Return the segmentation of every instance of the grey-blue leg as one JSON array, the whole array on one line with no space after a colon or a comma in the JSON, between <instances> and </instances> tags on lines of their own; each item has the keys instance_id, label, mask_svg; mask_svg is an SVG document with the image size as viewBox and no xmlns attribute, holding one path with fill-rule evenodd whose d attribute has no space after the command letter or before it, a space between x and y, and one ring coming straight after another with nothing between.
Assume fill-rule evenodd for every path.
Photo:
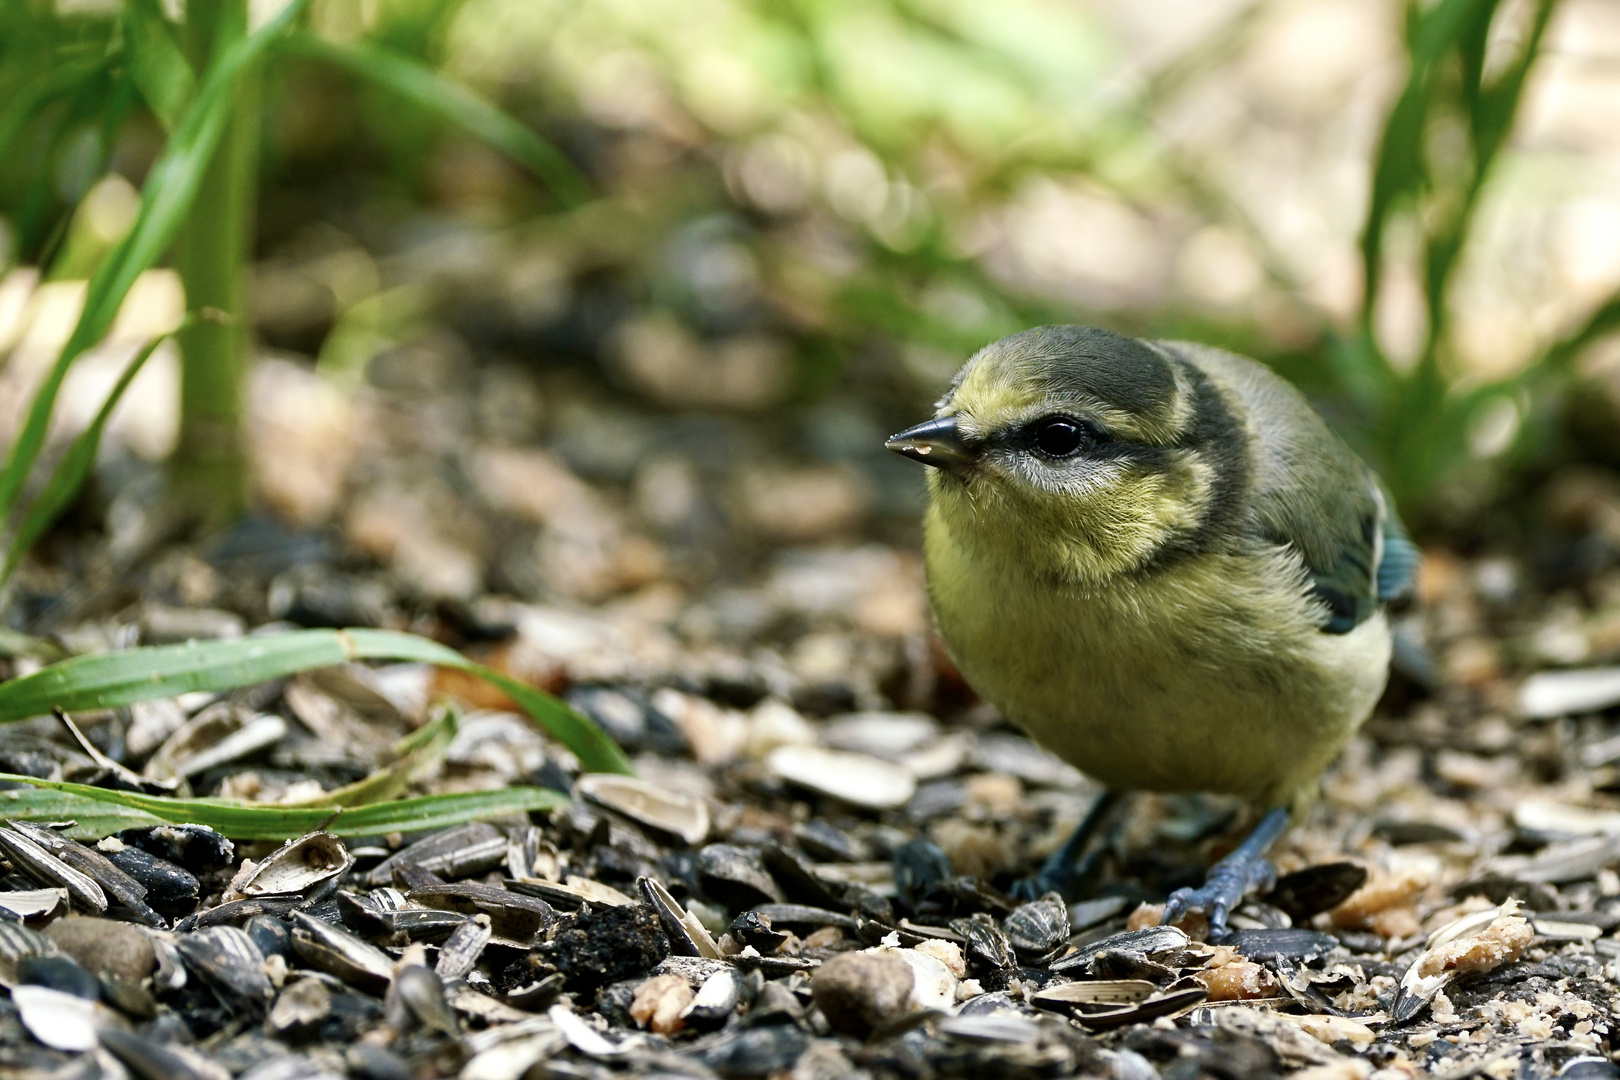
<instances>
[{"instance_id":1,"label":"grey-blue leg","mask_svg":"<svg viewBox=\"0 0 1620 1080\"><path fill-rule=\"evenodd\" d=\"M1063 845L1046 860L1035 876L1014 882L1010 894L1016 899L1027 901L1037 899L1049 892L1057 892L1067 900L1072 900L1090 871L1094 857L1082 861L1081 857L1122 797L1119 792L1105 789L1096 799L1084 817Z\"/></svg>"},{"instance_id":2,"label":"grey-blue leg","mask_svg":"<svg viewBox=\"0 0 1620 1080\"><path fill-rule=\"evenodd\" d=\"M1275 879L1275 870L1265 856L1269 848L1286 829L1290 820L1290 812L1285 808L1276 808L1267 812L1247 838L1235 849L1211 868L1202 887L1178 889L1168 898L1161 923L1168 924L1178 920L1190 910L1206 913L1210 923L1210 939L1215 940L1225 933L1228 915L1250 891L1271 884Z\"/></svg>"}]
</instances>

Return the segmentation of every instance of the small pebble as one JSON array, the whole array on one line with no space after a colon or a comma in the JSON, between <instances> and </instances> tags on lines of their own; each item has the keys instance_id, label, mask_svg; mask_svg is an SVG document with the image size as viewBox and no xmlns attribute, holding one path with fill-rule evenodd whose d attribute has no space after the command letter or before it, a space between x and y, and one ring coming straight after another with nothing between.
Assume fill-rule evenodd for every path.
<instances>
[{"instance_id":1,"label":"small pebble","mask_svg":"<svg viewBox=\"0 0 1620 1080\"><path fill-rule=\"evenodd\" d=\"M836 955L825 961L811 979L812 998L835 1031L862 1037L876 1029L884 1027L910 1012L915 977L911 965L897 955L875 952L859 952Z\"/></svg>"},{"instance_id":2,"label":"small pebble","mask_svg":"<svg viewBox=\"0 0 1620 1080\"><path fill-rule=\"evenodd\" d=\"M151 974L157 966L155 951L147 935L131 924L107 919L70 915L52 923L43 930L44 935L64 954L73 958L88 971L98 974L110 974L135 983Z\"/></svg>"}]
</instances>

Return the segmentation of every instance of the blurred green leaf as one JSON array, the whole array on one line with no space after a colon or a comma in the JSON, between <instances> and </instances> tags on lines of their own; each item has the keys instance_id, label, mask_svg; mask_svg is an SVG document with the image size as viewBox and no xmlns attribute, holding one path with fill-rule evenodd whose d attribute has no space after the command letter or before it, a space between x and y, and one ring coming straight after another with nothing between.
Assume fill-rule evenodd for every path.
<instances>
[{"instance_id":1,"label":"blurred green leaf","mask_svg":"<svg viewBox=\"0 0 1620 1080\"><path fill-rule=\"evenodd\" d=\"M232 106L237 83L245 70L297 19L307 0L293 0L258 30L228 47L208 69L202 87L161 156L151 169L143 189L142 209L131 231L92 276L81 317L31 402L24 428L15 441L0 477L0 524L9 519L27 477L44 444L58 392L73 362L107 333L127 293L141 273L153 266L170 246L191 207L206 168L217 148Z\"/></svg>"},{"instance_id":2,"label":"blurred green leaf","mask_svg":"<svg viewBox=\"0 0 1620 1080\"><path fill-rule=\"evenodd\" d=\"M163 13L158 0L128 0L124 10L125 39L132 76L143 97L166 131L174 132L195 90L195 76Z\"/></svg>"},{"instance_id":3,"label":"blurred green leaf","mask_svg":"<svg viewBox=\"0 0 1620 1080\"><path fill-rule=\"evenodd\" d=\"M130 361L109 393L91 424L76 438L18 526L0 573L0 584L9 579L24 554L51 526L71 504L94 467L103 434L112 414L133 380L156 349L170 335L160 335L150 340Z\"/></svg>"},{"instance_id":4,"label":"blurred green leaf","mask_svg":"<svg viewBox=\"0 0 1620 1080\"><path fill-rule=\"evenodd\" d=\"M0 684L0 723L46 714L54 707L70 712L119 706L196 691L226 691L311 669L361 660L385 660L418 662L465 671L492 684L513 698L526 713L579 757L587 771L631 773L625 755L599 727L560 700L503 673L472 662L446 646L410 634L372 629L315 630L112 652L69 659L22 678Z\"/></svg>"},{"instance_id":5,"label":"blurred green leaf","mask_svg":"<svg viewBox=\"0 0 1620 1080\"><path fill-rule=\"evenodd\" d=\"M563 153L528 127L464 87L401 53L364 41L338 44L308 32L290 36L288 46L295 52L339 66L474 134L528 168L564 206L577 206L592 197L589 182Z\"/></svg>"}]
</instances>

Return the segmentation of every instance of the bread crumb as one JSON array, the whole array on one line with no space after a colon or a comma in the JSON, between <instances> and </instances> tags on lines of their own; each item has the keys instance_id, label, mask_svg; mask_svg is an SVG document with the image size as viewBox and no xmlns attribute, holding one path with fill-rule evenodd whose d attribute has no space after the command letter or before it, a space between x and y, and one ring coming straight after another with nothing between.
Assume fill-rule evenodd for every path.
<instances>
[{"instance_id":1,"label":"bread crumb","mask_svg":"<svg viewBox=\"0 0 1620 1080\"><path fill-rule=\"evenodd\" d=\"M1416 932L1419 924L1412 902L1430 883L1430 875L1415 868L1408 868L1398 873L1374 871L1359 889L1330 912L1332 924L1340 928L1371 930L1386 937L1401 936ZM1374 918L1382 913L1409 908L1399 919L1389 917L1382 921L1397 930L1409 916L1412 929L1399 934L1386 933L1373 925Z\"/></svg>"},{"instance_id":2,"label":"bread crumb","mask_svg":"<svg viewBox=\"0 0 1620 1080\"><path fill-rule=\"evenodd\" d=\"M1445 973L1470 974L1487 972L1516 959L1533 940L1534 932L1528 921L1521 916L1514 914L1499 917L1478 933L1431 949L1421 958L1418 974L1424 978Z\"/></svg>"},{"instance_id":3,"label":"bread crumb","mask_svg":"<svg viewBox=\"0 0 1620 1080\"><path fill-rule=\"evenodd\" d=\"M1144 903L1132 911L1127 921L1127 930L1133 931L1155 927L1161 924L1165 905ZM1197 912L1189 912L1173 925L1187 934L1190 939L1201 942L1207 936L1209 924L1206 916Z\"/></svg>"},{"instance_id":4,"label":"bread crumb","mask_svg":"<svg viewBox=\"0 0 1620 1080\"><path fill-rule=\"evenodd\" d=\"M819 928L805 937L801 943L802 949L820 949L835 948L846 942L845 934L841 928L829 925Z\"/></svg>"},{"instance_id":5,"label":"bread crumb","mask_svg":"<svg viewBox=\"0 0 1620 1080\"><path fill-rule=\"evenodd\" d=\"M1331 1062L1312 1066L1290 1074L1290 1080L1366 1080L1373 1072L1372 1064L1362 1059L1345 1057Z\"/></svg>"},{"instance_id":6,"label":"bread crumb","mask_svg":"<svg viewBox=\"0 0 1620 1080\"><path fill-rule=\"evenodd\" d=\"M1213 969L1207 968L1194 975L1209 988L1211 1001L1232 1001L1274 996L1278 988L1277 983L1271 972L1257 963L1239 958Z\"/></svg>"},{"instance_id":7,"label":"bread crumb","mask_svg":"<svg viewBox=\"0 0 1620 1080\"><path fill-rule=\"evenodd\" d=\"M664 974L649 979L637 987L629 1011L631 1016L638 1025L657 1034L668 1035L680 1031L685 1025L682 1014L694 999L694 993L684 977L674 974Z\"/></svg>"},{"instance_id":8,"label":"bread crumb","mask_svg":"<svg viewBox=\"0 0 1620 1080\"><path fill-rule=\"evenodd\" d=\"M953 942L935 939L927 939L913 946L914 951L930 956L942 962L958 980L966 976L966 964L962 949Z\"/></svg>"},{"instance_id":9,"label":"bread crumb","mask_svg":"<svg viewBox=\"0 0 1620 1080\"><path fill-rule=\"evenodd\" d=\"M1371 1028L1354 1019L1326 1014L1310 1014L1288 1018L1310 1034L1329 1045L1346 1042L1358 1048L1371 1045L1377 1037Z\"/></svg>"}]
</instances>

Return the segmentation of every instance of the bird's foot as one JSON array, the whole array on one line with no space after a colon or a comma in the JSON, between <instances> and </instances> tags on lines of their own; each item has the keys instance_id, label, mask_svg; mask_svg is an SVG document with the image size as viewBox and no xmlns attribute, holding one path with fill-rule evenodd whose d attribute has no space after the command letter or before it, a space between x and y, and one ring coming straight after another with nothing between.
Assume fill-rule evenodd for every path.
<instances>
[{"instance_id":1,"label":"bird's foot","mask_svg":"<svg viewBox=\"0 0 1620 1080\"><path fill-rule=\"evenodd\" d=\"M1009 896L1022 903L1037 900L1049 893L1058 893L1067 902L1072 902L1080 896L1087 881L1092 875L1097 861L1095 852L1077 863L1071 860L1061 860L1055 857L1048 859L1036 874L1014 881L1009 890Z\"/></svg>"},{"instance_id":2,"label":"bird's foot","mask_svg":"<svg viewBox=\"0 0 1620 1080\"><path fill-rule=\"evenodd\" d=\"M1167 900L1161 924L1170 924L1178 921L1191 911L1206 914L1210 925L1209 938L1213 942L1226 934L1228 916L1250 892L1269 887L1275 880L1275 869L1263 855L1234 861L1229 857L1212 867L1202 887L1176 889Z\"/></svg>"},{"instance_id":3,"label":"bird's foot","mask_svg":"<svg viewBox=\"0 0 1620 1080\"><path fill-rule=\"evenodd\" d=\"M1210 922L1209 940L1217 941L1226 934L1228 917L1250 892L1271 886L1276 880L1275 870L1264 853L1287 826L1290 814L1284 809L1275 809L1268 812L1250 835L1239 847L1212 867L1202 887L1176 889L1167 901L1160 925L1175 923L1192 911L1204 913Z\"/></svg>"},{"instance_id":4,"label":"bird's foot","mask_svg":"<svg viewBox=\"0 0 1620 1080\"><path fill-rule=\"evenodd\" d=\"M1082 820L1064 844L1046 860L1036 875L1016 881L1009 890L1010 896L1022 902L1032 901L1055 891L1067 901L1076 900L1094 873L1102 852L1096 850L1087 850L1122 798L1117 792L1105 790L1099 795Z\"/></svg>"}]
</instances>

